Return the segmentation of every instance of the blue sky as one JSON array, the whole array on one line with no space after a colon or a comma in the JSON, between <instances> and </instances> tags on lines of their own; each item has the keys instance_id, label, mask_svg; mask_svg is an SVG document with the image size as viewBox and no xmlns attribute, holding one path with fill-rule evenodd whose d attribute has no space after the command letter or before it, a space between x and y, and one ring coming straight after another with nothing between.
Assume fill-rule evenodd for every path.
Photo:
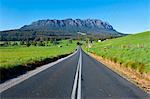
<instances>
[{"instance_id":1,"label":"blue sky","mask_svg":"<svg viewBox=\"0 0 150 99\"><path fill-rule=\"evenodd\" d=\"M75 18L86 19L90 18L93 19L100 19L109 23L114 27L117 31L125 33L135 33L150 30L150 0L0 0L0 30L4 30L13 29L19 28L24 25L29 24L34 21L41 19L63 19L70 18L77 19Z\"/></svg>"}]
</instances>

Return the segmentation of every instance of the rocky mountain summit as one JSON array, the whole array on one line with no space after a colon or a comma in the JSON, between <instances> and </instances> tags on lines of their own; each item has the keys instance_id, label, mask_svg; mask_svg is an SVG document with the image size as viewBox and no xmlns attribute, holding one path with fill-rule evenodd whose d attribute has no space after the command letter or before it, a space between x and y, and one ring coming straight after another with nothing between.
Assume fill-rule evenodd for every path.
<instances>
[{"instance_id":1,"label":"rocky mountain summit","mask_svg":"<svg viewBox=\"0 0 150 99\"><path fill-rule=\"evenodd\" d=\"M30 40L34 40L44 38L48 39L57 38L61 39L76 38L76 37L80 31L80 35L82 33L86 34L85 33L92 38L97 39L104 39L117 37L126 35L118 32L108 23L98 19L87 19L83 20L79 19L70 19L58 20L56 19L52 20L48 19L46 20L39 20L34 22L29 25L25 25L19 29L9 30L4 31L0 31L0 40L3 41L7 41Z\"/></svg>"},{"instance_id":2,"label":"rocky mountain summit","mask_svg":"<svg viewBox=\"0 0 150 99\"><path fill-rule=\"evenodd\" d=\"M110 24L97 19L88 19L84 20L78 19L71 19L59 20L55 20L57 19L52 20L46 19L48 20L40 20L36 21L29 25L24 25L26 26L21 27L21 30L38 30L42 31L46 30L44 31L51 30L56 30L72 33L79 32L79 31L81 32L98 34L96 33L110 33L110 34L114 33L114 34L118 33Z\"/></svg>"}]
</instances>

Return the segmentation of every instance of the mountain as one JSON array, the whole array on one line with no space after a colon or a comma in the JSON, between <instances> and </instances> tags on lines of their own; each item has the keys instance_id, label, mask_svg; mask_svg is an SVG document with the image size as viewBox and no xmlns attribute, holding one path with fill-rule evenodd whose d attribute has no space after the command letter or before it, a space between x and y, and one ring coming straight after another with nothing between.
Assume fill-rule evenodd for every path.
<instances>
[{"instance_id":1,"label":"mountain","mask_svg":"<svg viewBox=\"0 0 150 99\"><path fill-rule=\"evenodd\" d=\"M56 37L63 38L71 38L78 35L78 32L86 33L87 35L91 35L94 37L93 35L97 35L95 37L102 39L109 38L110 36L113 37L123 36L124 34L118 32L108 23L101 21L103 20L93 19L87 19L83 20L79 19L74 19L56 20L57 19L52 20L46 19L48 20L39 20L34 22L29 25L25 25L19 29L3 31L0 31L0 40L4 41L7 40L27 40L25 39L32 40L37 39L42 37L47 38L51 38L55 36L56 39Z\"/></svg>"},{"instance_id":2,"label":"mountain","mask_svg":"<svg viewBox=\"0 0 150 99\"><path fill-rule=\"evenodd\" d=\"M69 33L75 33L79 32L90 33L98 34L102 33L113 34L117 34L119 33L115 30L113 28L110 24L97 19L88 19L84 20L78 19L73 20L73 19L57 20L56 19L52 20L46 19L48 20L39 20L29 25L26 25L22 27L21 26L21 30L33 30L42 31L40 30L45 31L54 30L61 31Z\"/></svg>"}]
</instances>

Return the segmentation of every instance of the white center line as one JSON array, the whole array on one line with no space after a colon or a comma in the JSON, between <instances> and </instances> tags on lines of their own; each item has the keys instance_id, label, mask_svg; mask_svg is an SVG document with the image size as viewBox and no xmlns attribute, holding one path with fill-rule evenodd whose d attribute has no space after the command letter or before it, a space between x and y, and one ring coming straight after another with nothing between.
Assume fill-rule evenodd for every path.
<instances>
[{"instance_id":1,"label":"white center line","mask_svg":"<svg viewBox=\"0 0 150 99\"><path fill-rule=\"evenodd\" d=\"M81 49L77 49L80 51L79 61L78 59L78 65L76 71L74 82L73 88L71 96L71 99L81 99L81 70L82 62L82 58ZM77 83L77 81L78 81L78 82Z\"/></svg>"},{"instance_id":2,"label":"white center line","mask_svg":"<svg viewBox=\"0 0 150 99\"><path fill-rule=\"evenodd\" d=\"M81 48L80 50L80 63L79 76L78 89L77 99L81 99L81 71L82 63L82 59Z\"/></svg>"}]
</instances>

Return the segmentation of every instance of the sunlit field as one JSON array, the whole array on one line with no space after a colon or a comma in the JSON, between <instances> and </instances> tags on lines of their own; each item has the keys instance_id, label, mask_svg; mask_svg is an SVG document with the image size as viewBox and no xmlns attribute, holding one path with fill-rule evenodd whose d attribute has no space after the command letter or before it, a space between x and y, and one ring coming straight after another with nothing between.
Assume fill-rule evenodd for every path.
<instances>
[{"instance_id":1,"label":"sunlit field","mask_svg":"<svg viewBox=\"0 0 150 99\"><path fill-rule=\"evenodd\" d=\"M72 41L71 44L69 41L65 40L66 41L59 41L59 44L54 45L50 43L49 42L49 46L32 46L32 45L28 47L24 46L12 46L4 47L0 47L0 68L12 68L16 66L23 65L29 63L31 63L35 61L41 61L47 58L51 58L56 57L60 55L63 55L71 53L75 51L76 47L76 41Z\"/></svg>"},{"instance_id":2,"label":"sunlit field","mask_svg":"<svg viewBox=\"0 0 150 99\"><path fill-rule=\"evenodd\" d=\"M139 72L142 73L142 72L149 73L150 73L150 31L146 32L140 33L133 35L131 35L119 38L108 40L106 40L102 42L98 42L94 43L92 47L88 49L90 50L89 51L103 57L104 58L109 59L117 63L122 64L127 67L130 68L134 69Z\"/></svg>"}]
</instances>

